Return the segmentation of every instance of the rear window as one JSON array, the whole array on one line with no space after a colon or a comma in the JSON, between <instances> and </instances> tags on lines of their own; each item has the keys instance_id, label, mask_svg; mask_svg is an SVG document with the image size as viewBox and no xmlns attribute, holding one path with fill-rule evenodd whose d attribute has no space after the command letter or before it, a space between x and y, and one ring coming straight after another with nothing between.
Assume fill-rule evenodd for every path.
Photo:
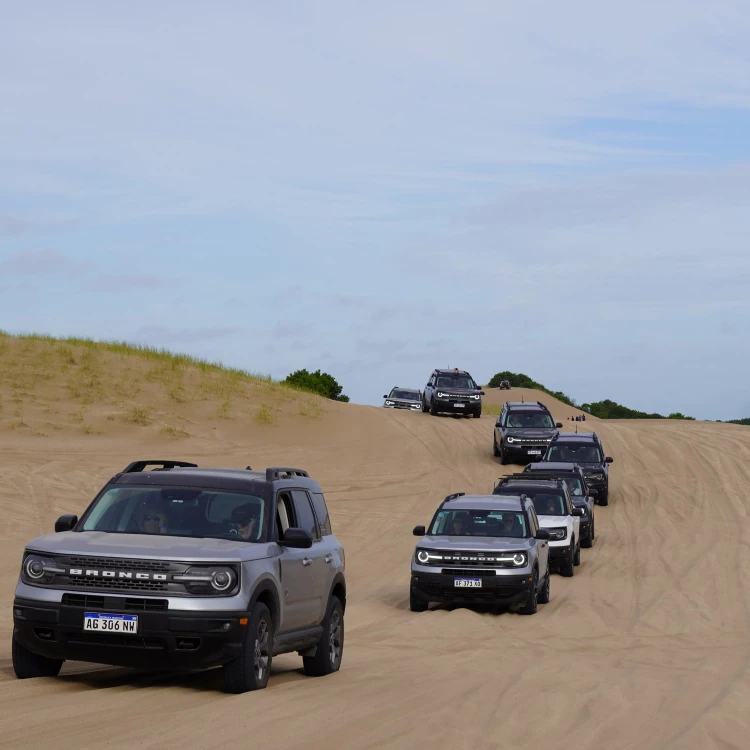
<instances>
[{"instance_id":1,"label":"rear window","mask_svg":"<svg viewBox=\"0 0 750 750\"><path fill-rule=\"evenodd\" d=\"M578 463L600 463L602 460L601 453L598 446L588 443L570 444L558 444L550 446L547 460L551 462Z\"/></svg>"}]
</instances>

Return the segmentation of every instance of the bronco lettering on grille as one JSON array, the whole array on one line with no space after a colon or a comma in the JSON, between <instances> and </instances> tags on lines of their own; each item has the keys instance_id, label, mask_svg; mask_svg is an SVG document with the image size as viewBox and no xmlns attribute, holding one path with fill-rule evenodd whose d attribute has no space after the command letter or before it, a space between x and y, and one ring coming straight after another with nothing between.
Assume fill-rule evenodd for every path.
<instances>
[{"instance_id":1,"label":"bronco lettering on grille","mask_svg":"<svg viewBox=\"0 0 750 750\"><path fill-rule=\"evenodd\" d=\"M66 573L72 577L97 578L117 579L136 580L167 581L167 575L159 573L150 573L138 572L134 573L126 571L117 571L70 568Z\"/></svg>"}]
</instances>

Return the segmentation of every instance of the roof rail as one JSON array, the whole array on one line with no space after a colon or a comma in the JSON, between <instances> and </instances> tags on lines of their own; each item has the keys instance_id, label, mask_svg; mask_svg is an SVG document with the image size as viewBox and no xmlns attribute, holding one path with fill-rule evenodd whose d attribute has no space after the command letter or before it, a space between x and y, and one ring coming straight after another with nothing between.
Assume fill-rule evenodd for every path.
<instances>
[{"instance_id":1,"label":"roof rail","mask_svg":"<svg viewBox=\"0 0 750 750\"><path fill-rule=\"evenodd\" d=\"M266 481L273 481L279 479L283 479L297 477L309 477L308 472L304 470L290 467L270 467L266 469Z\"/></svg>"},{"instance_id":2,"label":"roof rail","mask_svg":"<svg viewBox=\"0 0 750 750\"><path fill-rule=\"evenodd\" d=\"M130 463L121 473L131 473L142 472L148 466L158 466L162 468L154 470L168 470L177 467L189 467L194 468L198 466L197 464L188 462L173 460L143 460Z\"/></svg>"},{"instance_id":3,"label":"roof rail","mask_svg":"<svg viewBox=\"0 0 750 750\"><path fill-rule=\"evenodd\" d=\"M457 492L446 496L443 502L447 502L451 500L455 499L466 494L465 492Z\"/></svg>"}]
</instances>

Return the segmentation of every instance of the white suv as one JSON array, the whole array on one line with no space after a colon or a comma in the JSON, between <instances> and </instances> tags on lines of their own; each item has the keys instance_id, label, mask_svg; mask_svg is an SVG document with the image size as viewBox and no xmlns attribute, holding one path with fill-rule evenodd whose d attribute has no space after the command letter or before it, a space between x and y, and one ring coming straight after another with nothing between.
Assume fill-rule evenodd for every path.
<instances>
[{"instance_id":1,"label":"white suv","mask_svg":"<svg viewBox=\"0 0 750 750\"><path fill-rule=\"evenodd\" d=\"M569 577L574 575L574 567L580 564L580 518L584 513L583 509L574 507L566 481L559 479L537 479L527 473L501 478L493 493L500 495L525 495L532 499L541 528L546 529L550 532L550 565L557 563L560 574Z\"/></svg>"}]
</instances>

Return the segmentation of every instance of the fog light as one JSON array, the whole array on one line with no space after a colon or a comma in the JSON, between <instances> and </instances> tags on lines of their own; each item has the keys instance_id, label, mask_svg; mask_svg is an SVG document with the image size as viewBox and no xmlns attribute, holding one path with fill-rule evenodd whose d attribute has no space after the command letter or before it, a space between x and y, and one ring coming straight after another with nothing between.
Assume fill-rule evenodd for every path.
<instances>
[{"instance_id":1,"label":"fog light","mask_svg":"<svg viewBox=\"0 0 750 750\"><path fill-rule=\"evenodd\" d=\"M231 624L227 622L226 622L222 624L221 629L225 631L227 631L231 629Z\"/></svg>"}]
</instances>

